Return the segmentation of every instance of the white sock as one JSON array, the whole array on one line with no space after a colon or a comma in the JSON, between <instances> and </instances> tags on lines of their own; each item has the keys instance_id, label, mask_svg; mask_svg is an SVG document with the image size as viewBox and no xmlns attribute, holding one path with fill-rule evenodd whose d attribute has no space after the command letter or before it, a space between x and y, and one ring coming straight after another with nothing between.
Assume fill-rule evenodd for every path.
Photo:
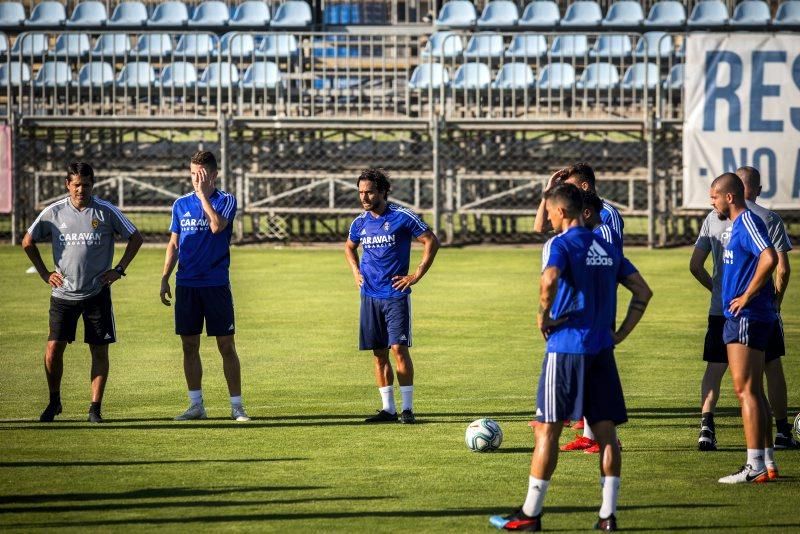
<instances>
[{"instance_id":1,"label":"white sock","mask_svg":"<svg viewBox=\"0 0 800 534\"><path fill-rule=\"evenodd\" d=\"M241 395L237 396L230 396L230 402L232 406L242 406L242 399Z\"/></svg>"},{"instance_id":2,"label":"white sock","mask_svg":"<svg viewBox=\"0 0 800 534\"><path fill-rule=\"evenodd\" d=\"M527 496L522 508L523 512L529 516L538 516L542 511L543 502L550 482L545 480L542 480L529 476L529 486Z\"/></svg>"},{"instance_id":3,"label":"white sock","mask_svg":"<svg viewBox=\"0 0 800 534\"><path fill-rule=\"evenodd\" d=\"M202 388L197 390L189 390L188 393L189 399L191 404L203 404L202 392Z\"/></svg>"},{"instance_id":4,"label":"white sock","mask_svg":"<svg viewBox=\"0 0 800 534\"><path fill-rule=\"evenodd\" d=\"M776 464L774 457L774 448L765 448L764 451L764 460L766 465L769 466L774 467Z\"/></svg>"},{"instance_id":5,"label":"white sock","mask_svg":"<svg viewBox=\"0 0 800 534\"><path fill-rule=\"evenodd\" d=\"M402 411L409 410L413 411L413 392L414 388L413 384L408 386L400 386L399 388L402 398Z\"/></svg>"},{"instance_id":6,"label":"white sock","mask_svg":"<svg viewBox=\"0 0 800 534\"><path fill-rule=\"evenodd\" d=\"M585 417L584 422L583 437L593 440L595 440L595 437L592 431L588 421Z\"/></svg>"},{"instance_id":7,"label":"white sock","mask_svg":"<svg viewBox=\"0 0 800 534\"><path fill-rule=\"evenodd\" d=\"M600 518L605 519L616 513L617 501L620 484L620 477L608 476L600 476L600 482L602 490L602 502L599 514Z\"/></svg>"},{"instance_id":8,"label":"white sock","mask_svg":"<svg viewBox=\"0 0 800 534\"><path fill-rule=\"evenodd\" d=\"M764 459L765 449L751 449L747 448L747 462L753 469L757 471L761 471L765 469L765 463Z\"/></svg>"},{"instance_id":9,"label":"white sock","mask_svg":"<svg viewBox=\"0 0 800 534\"><path fill-rule=\"evenodd\" d=\"M381 396L383 405L382 409L387 412L391 414L396 414L396 410L394 396L394 387L390 385L388 386L378 388Z\"/></svg>"}]
</instances>

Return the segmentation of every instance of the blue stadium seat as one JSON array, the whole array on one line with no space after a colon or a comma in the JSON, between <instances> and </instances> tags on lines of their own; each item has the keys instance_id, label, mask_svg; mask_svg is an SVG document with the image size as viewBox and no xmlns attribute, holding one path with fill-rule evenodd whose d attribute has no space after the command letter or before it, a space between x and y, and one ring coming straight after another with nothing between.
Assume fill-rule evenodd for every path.
<instances>
[{"instance_id":1,"label":"blue stadium seat","mask_svg":"<svg viewBox=\"0 0 800 534\"><path fill-rule=\"evenodd\" d=\"M196 7L191 18L188 23L189 26L207 26L222 27L226 25L230 16L230 12L227 5L223 2L219 0L206 0Z\"/></svg>"},{"instance_id":2,"label":"blue stadium seat","mask_svg":"<svg viewBox=\"0 0 800 534\"><path fill-rule=\"evenodd\" d=\"M5 55L9 50L9 45L7 37L5 34L0 33L0 54Z\"/></svg>"},{"instance_id":3,"label":"blue stadium seat","mask_svg":"<svg viewBox=\"0 0 800 534\"><path fill-rule=\"evenodd\" d=\"M266 35L255 52L257 57L263 57L268 59L273 58L286 58L294 56L298 53L298 42L294 35L288 34L276 34L272 33Z\"/></svg>"},{"instance_id":4,"label":"blue stadium seat","mask_svg":"<svg viewBox=\"0 0 800 534\"><path fill-rule=\"evenodd\" d=\"M599 26L603 17L600 7L595 1L589 0L579 0L569 5L564 16L560 22L560 26Z\"/></svg>"},{"instance_id":5,"label":"blue stadium seat","mask_svg":"<svg viewBox=\"0 0 800 534\"><path fill-rule=\"evenodd\" d=\"M633 48L630 38L626 35L621 35L601 34L590 51L588 57L595 58L610 58L615 59L629 57Z\"/></svg>"},{"instance_id":6,"label":"blue stadium seat","mask_svg":"<svg viewBox=\"0 0 800 534\"><path fill-rule=\"evenodd\" d=\"M511 62L503 65L492 84L492 88L498 89L515 90L522 90L533 87L536 81L532 68L525 63L521 63Z\"/></svg>"},{"instance_id":7,"label":"blue stadium seat","mask_svg":"<svg viewBox=\"0 0 800 534\"><path fill-rule=\"evenodd\" d=\"M118 4L114 10L111 17L105 24L110 27L119 26L142 26L146 24L148 18L147 11L143 3L139 1L126 1Z\"/></svg>"},{"instance_id":8,"label":"blue stadium seat","mask_svg":"<svg viewBox=\"0 0 800 534\"><path fill-rule=\"evenodd\" d=\"M29 66L25 63L12 61L11 63L6 63L0 64L0 90L9 85L16 87L29 83L31 79L31 72Z\"/></svg>"},{"instance_id":9,"label":"blue stadium seat","mask_svg":"<svg viewBox=\"0 0 800 534\"><path fill-rule=\"evenodd\" d=\"M277 64L269 61L259 61L248 66L242 77L241 86L243 89L256 90L262 90L267 89L274 90L283 86L283 76Z\"/></svg>"},{"instance_id":10,"label":"blue stadium seat","mask_svg":"<svg viewBox=\"0 0 800 534\"><path fill-rule=\"evenodd\" d=\"M528 4L518 22L518 26L532 28L545 28L550 29L558 25L561 18L558 6L553 0L534 0Z\"/></svg>"},{"instance_id":11,"label":"blue stadium seat","mask_svg":"<svg viewBox=\"0 0 800 534\"><path fill-rule=\"evenodd\" d=\"M74 34L71 33L59 35L54 48L50 53L50 57L55 57L61 59L72 59L85 57L90 53L91 47L88 34Z\"/></svg>"},{"instance_id":12,"label":"blue stadium seat","mask_svg":"<svg viewBox=\"0 0 800 534\"><path fill-rule=\"evenodd\" d=\"M550 53L551 57L558 58L570 58L574 57L578 58L583 57L588 53L588 39L586 35L580 34L568 34L564 35L558 35L553 41Z\"/></svg>"},{"instance_id":13,"label":"blue stadium seat","mask_svg":"<svg viewBox=\"0 0 800 534\"><path fill-rule=\"evenodd\" d=\"M449 31L440 31L431 35L421 53L421 58L432 58L437 59L458 57L463 52L463 44L461 36Z\"/></svg>"},{"instance_id":14,"label":"blue stadium seat","mask_svg":"<svg viewBox=\"0 0 800 534\"><path fill-rule=\"evenodd\" d=\"M722 26L726 25L728 21L728 11L725 3L720 0L703 0L695 4L687 24L691 27L696 26L705 27Z\"/></svg>"},{"instance_id":15,"label":"blue stadium seat","mask_svg":"<svg viewBox=\"0 0 800 534\"><path fill-rule=\"evenodd\" d=\"M770 7L762 0L745 0L736 5L733 15L729 23L734 26L746 25L763 26L768 26L771 21Z\"/></svg>"},{"instance_id":16,"label":"blue stadium seat","mask_svg":"<svg viewBox=\"0 0 800 534\"><path fill-rule=\"evenodd\" d=\"M616 26L637 27L641 25L644 19L644 14L641 5L638 1L626 0L621 0L613 3L609 9L607 14L602 23L603 26Z\"/></svg>"},{"instance_id":17,"label":"blue stadium seat","mask_svg":"<svg viewBox=\"0 0 800 534\"><path fill-rule=\"evenodd\" d=\"M15 40L11 51L12 59L18 59L20 54L25 57L31 57L35 58L44 55L48 49L48 36L42 33L30 33L19 35Z\"/></svg>"},{"instance_id":18,"label":"blue stadium seat","mask_svg":"<svg viewBox=\"0 0 800 534\"><path fill-rule=\"evenodd\" d=\"M596 62L588 65L584 70L580 78L576 84L576 89L597 90L607 90L616 88L619 83L619 74L617 69L613 64L606 62Z\"/></svg>"},{"instance_id":19,"label":"blue stadium seat","mask_svg":"<svg viewBox=\"0 0 800 534\"><path fill-rule=\"evenodd\" d=\"M458 67L455 73L453 81L451 86L455 89L460 90L480 90L488 88L491 82L491 73L489 67L482 63L467 63Z\"/></svg>"},{"instance_id":20,"label":"blue stadium seat","mask_svg":"<svg viewBox=\"0 0 800 534\"><path fill-rule=\"evenodd\" d=\"M575 82L575 73L574 68L571 64L558 62L547 64L541 71L536 86L543 90L566 90L571 89Z\"/></svg>"},{"instance_id":21,"label":"blue stadium seat","mask_svg":"<svg viewBox=\"0 0 800 534\"><path fill-rule=\"evenodd\" d=\"M39 70L34 81L34 86L38 87L57 88L62 88L71 85L73 74L69 64L62 61L48 61L43 64Z\"/></svg>"},{"instance_id":22,"label":"blue stadium seat","mask_svg":"<svg viewBox=\"0 0 800 534\"><path fill-rule=\"evenodd\" d=\"M498 28L507 28L515 26L519 18L519 13L516 4L509 0L493 0L487 3L481 16L477 23L477 27Z\"/></svg>"},{"instance_id":23,"label":"blue stadium seat","mask_svg":"<svg viewBox=\"0 0 800 534\"><path fill-rule=\"evenodd\" d=\"M342 2L331 2L326 5L323 23L331 25L338 25L361 24L364 18L364 10L362 5L358 3Z\"/></svg>"},{"instance_id":24,"label":"blue stadium seat","mask_svg":"<svg viewBox=\"0 0 800 534\"><path fill-rule=\"evenodd\" d=\"M154 85L157 80L154 68L147 61L136 61L125 64L119 73L116 83L118 87L132 89L146 89Z\"/></svg>"},{"instance_id":25,"label":"blue stadium seat","mask_svg":"<svg viewBox=\"0 0 800 534\"><path fill-rule=\"evenodd\" d=\"M112 33L99 35L94 48L92 51L92 57L105 59L120 58L124 57L131 51L131 39L129 35L121 33Z\"/></svg>"},{"instance_id":26,"label":"blue stadium seat","mask_svg":"<svg viewBox=\"0 0 800 534\"><path fill-rule=\"evenodd\" d=\"M800 25L800 0L786 0L780 4L776 13L774 21L774 25Z\"/></svg>"},{"instance_id":27,"label":"blue stadium seat","mask_svg":"<svg viewBox=\"0 0 800 534\"><path fill-rule=\"evenodd\" d=\"M170 55L173 49L171 35L164 33L144 33L139 36L136 47L132 52L132 56L137 56L140 60L161 58Z\"/></svg>"},{"instance_id":28,"label":"blue stadium seat","mask_svg":"<svg viewBox=\"0 0 800 534\"><path fill-rule=\"evenodd\" d=\"M686 13L685 8L682 2L675 0L660 0L651 7L647 20L644 22L645 26L672 27L680 27L684 25L686 21Z\"/></svg>"},{"instance_id":29,"label":"blue stadium seat","mask_svg":"<svg viewBox=\"0 0 800 534\"><path fill-rule=\"evenodd\" d=\"M173 57L199 60L208 59L215 54L217 47L217 40L216 36L203 33L189 33L181 36L177 44L173 53Z\"/></svg>"},{"instance_id":30,"label":"blue stadium seat","mask_svg":"<svg viewBox=\"0 0 800 534\"><path fill-rule=\"evenodd\" d=\"M23 5L19 2L2 2L0 5L0 26L9 26L11 27L23 25L26 17Z\"/></svg>"},{"instance_id":31,"label":"blue stadium seat","mask_svg":"<svg viewBox=\"0 0 800 534\"><path fill-rule=\"evenodd\" d=\"M226 89L238 86L239 82L239 73L237 68L234 64L224 61L212 63L207 66L196 86L202 89L218 89L216 88Z\"/></svg>"},{"instance_id":32,"label":"blue stadium seat","mask_svg":"<svg viewBox=\"0 0 800 534\"><path fill-rule=\"evenodd\" d=\"M540 34L516 34L513 38L505 54L506 57L517 58L527 58L531 60L545 56L548 49L546 38Z\"/></svg>"},{"instance_id":33,"label":"blue stadium seat","mask_svg":"<svg viewBox=\"0 0 800 534\"><path fill-rule=\"evenodd\" d=\"M167 1L157 5L150 18L147 22L147 25L152 27L169 26L179 26L186 25L189 18L187 6L181 1Z\"/></svg>"},{"instance_id":34,"label":"blue stadium seat","mask_svg":"<svg viewBox=\"0 0 800 534\"><path fill-rule=\"evenodd\" d=\"M485 32L481 33L475 33L470 39L464 54L464 58L495 58L502 57L505 49L502 34L498 33Z\"/></svg>"},{"instance_id":35,"label":"blue stadium seat","mask_svg":"<svg viewBox=\"0 0 800 534\"><path fill-rule=\"evenodd\" d=\"M224 60L231 58L249 58L254 54L256 47L253 35L240 33L227 33L221 39L219 49L217 55Z\"/></svg>"},{"instance_id":36,"label":"blue stadium seat","mask_svg":"<svg viewBox=\"0 0 800 534\"><path fill-rule=\"evenodd\" d=\"M638 42L634 51L634 56L638 58L669 58L673 53L674 47L674 43L672 35L659 31L645 32Z\"/></svg>"},{"instance_id":37,"label":"blue stadium seat","mask_svg":"<svg viewBox=\"0 0 800 534\"><path fill-rule=\"evenodd\" d=\"M106 62L97 62L93 61L83 65L80 69L75 85L80 88L95 88L108 87L114 83L114 71L112 66Z\"/></svg>"},{"instance_id":38,"label":"blue stadium seat","mask_svg":"<svg viewBox=\"0 0 800 534\"><path fill-rule=\"evenodd\" d=\"M358 76L350 76L336 75L338 76L319 77L314 79L313 84L313 88L317 90L350 90L357 89L363 84L365 80Z\"/></svg>"},{"instance_id":39,"label":"blue stadium seat","mask_svg":"<svg viewBox=\"0 0 800 534\"><path fill-rule=\"evenodd\" d=\"M649 63L637 63L629 67L624 74L621 87L626 90L635 90L640 91L646 88L650 90L655 90L660 81L660 77L658 65Z\"/></svg>"},{"instance_id":40,"label":"blue stadium seat","mask_svg":"<svg viewBox=\"0 0 800 534\"><path fill-rule=\"evenodd\" d=\"M96 27L104 25L107 20L107 14L105 4L95 0L90 1L81 1L74 9L71 18L66 23L66 27Z\"/></svg>"},{"instance_id":41,"label":"blue stadium seat","mask_svg":"<svg viewBox=\"0 0 800 534\"><path fill-rule=\"evenodd\" d=\"M241 26L268 27L271 16L270 10L267 3L259 0L248 0L238 5L234 12L233 17L229 20L228 25L234 27Z\"/></svg>"},{"instance_id":42,"label":"blue stadium seat","mask_svg":"<svg viewBox=\"0 0 800 534\"><path fill-rule=\"evenodd\" d=\"M312 22L312 14L310 5L306 2L302 0L288 0L279 6L274 17L270 22L270 26L276 28L304 28L309 26Z\"/></svg>"},{"instance_id":43,"label":"blue stadium seat","mask_svg":"<svg viewBox=\"0 0 800 534\"><path fill-rule=\"evenodd\" d=\"M167 65L162 69L159 84L164 90L175 89L189 89L194 87L197 82L197 73L193 62L177 61Z\"/></svg>"},{"instance_id":44,"label":"blue stadium seat","mask_svg":"<svg viewBox=\"0 0 800 534\"><path fill-rule=\"evenodd\" d=\"M679 90L683 88L684 82L684 64L680 63L673 66L668 75L667 79L663 83L662 87L666 90L672 89L673 90Z\"/></svg>"},{"instance_id":45,"label":"blue stadium seat","mask_svg":"<svg viewBox=\"0 0 800 534\"><path fill-rule=\"evenodd\" d=\"M33 27L42 26L58 26L63 25L66 19L66 12L63 4L56 1L44 1L37 4L31 13L30 18L25 21L25 26Z\"/></svg>"},{"instance_id":46,"label":"blue stadium seat","mask_svg":"<svg viewBox=\"0 0 800 534\"><path fill-rule=\"evenodd\" d=\"M447 87L450 81L449 73L445 66L439 63L425 63L417 66L414 70L408 84L408 89L418 91L432 89L436 90L442 87Z\"/></svg>"},{"instance_id":47,"label":"blue stadium seat","mask_svg":"<svg viewBox=\"0 0 800 534\"><path fill-rule=\"evenodd\" d=\"M477 21L477 14L474 6L469 0L448 0L442 7L435 25L442 27L467 28L474 26Z\"/></svg>"}]
</instances>

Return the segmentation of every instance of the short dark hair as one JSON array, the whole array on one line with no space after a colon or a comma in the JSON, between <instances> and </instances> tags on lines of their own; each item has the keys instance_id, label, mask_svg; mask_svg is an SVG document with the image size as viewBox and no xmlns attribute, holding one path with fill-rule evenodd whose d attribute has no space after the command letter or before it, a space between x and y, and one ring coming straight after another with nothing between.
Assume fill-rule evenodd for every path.
<instances>
[{"instance_id":1,"label":"short dark hair","mask_svg":"<svg viewBox=\"0 0 800 534\"><path fill-rule=\"evenodd\" d=\"M76 161L68 164L67 169L67 175L66 179L69 183L73 176L88 177L94 185L94 170L90 164L82 161Z\"/></svg>"},{"instance_id":2,"label":"short dark hair","mask_svg":"<svg viewBox=\"0 0 800 534\"><path fill-rule=\"evenodd\" d=\"M378 191L387 195L391 189L388 172L384 169L380 168L367 168L358 176L357 185L363 180L370 181L374 183Z\"/></svg>"},{"instance_id":3,"label":"short dark hair","mask_svg":"<svg viewBox=\"0 0 800 534\"><path fill-rule=\"evenodd\" d=\"M200 150L196 152L191 159L191 163L197 165L203 166L205 168L209 171L213 172L218 169L217 162L215 156L209 151Z\"/></svg>"},{"instance_id":4,"label":"short dark hair","mask_svg":"<svg viewBox=\"0 0 800 534\"><path fill-rule=\"evenodd\" d=\"M603 205L602 201L598 195L594 192L589 190L582 190L582 205L584 210L588 208L592 209L594 213L598 214L602 211Z\"/></svg>"},{"instance_id":5,"label":"short dark hair","mask_svg":"<svg viewBox=\"0 0 800 534\"><path fill-rule=\"evenodd\" d=\"M596 179L595 174L592 168L588 163L582 162L578 162L566 168L563 180L566 180L573 176L577 177L580 183L588 183L591 190L595 190Z\"/></svg>"},{"instance_id":6,"label":"short dark hair","mask_svg":"<svg viewBox=\"0 0 800 534\"><path fill-rule=\"evenodd\" d=\"M742 200L744 199L744 185L741 179L735 173L727 172L719 176L712 182L711 187L716 189L723 194L732 194Z\"/></svg>"},{"instance_id":7,"label":"short dark hair","mask_svg":"<svg viewBox=\"0 0 800 534\"><path fill-rule=\"evenodd\" d=\"M544 196L545 200L556 202L561 204L568 216L577 218L581 213L583 203L582 198L581 190L573 184L567 183L563 183L555 186L548 190Z\"/></svg>"},{"instance_id":8,"label":"short dark hair","mask_svg":"<svg viewBox=\"0 0 800 534\"><path fill-rule=\"evenodd\" d=\"M742 166L736 170L736 174L749 189L753 190L757 188L761 185L760 171L752 166Z\"/></svg>"}]
</instances>

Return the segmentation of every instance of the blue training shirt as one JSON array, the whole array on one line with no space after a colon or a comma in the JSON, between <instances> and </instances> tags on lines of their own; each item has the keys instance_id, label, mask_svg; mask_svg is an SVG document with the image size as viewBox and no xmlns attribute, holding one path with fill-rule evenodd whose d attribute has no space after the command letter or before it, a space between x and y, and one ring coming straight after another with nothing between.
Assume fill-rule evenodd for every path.
<instances>
[{"instance_id":1,"label":"blue training shirt","mask_svg":"<svg viewBox=\"0 0 800 534\"><path fill-rule=\"evenodd\" d=\"M722 302L725 318L734 316L728 310L731 301L745 292L755 274L760 255L765 249L773 246L764 222L748 208L739 215L733 223L730 238L723 252ZM774 301L775 291L771 276L766 283L739 313L739 317L743 317L759 321L771 322L777 319Z\"/></svg>"},{"instance_id":2,"label":"blue training shirt","mask_svg":"<svg viewBox=\"0 0 800 534\"><path fill-rule=\"evenodd\" d=\"M623 246L621 237L607 224L601 223L593 229L593 233L601 237L617 251L621 258L621 262L620 269L618 273L618 279L619 281L634 273L638 272L637 268L623 255Z\"/></svg>"},{"instance_id":3,"label":"blue training shirt","mask_svg":"<svg viewBox=\"0 0 800 534\"><path fill-rule=\"evenodd\" d=\"M369 212L365 212L355 218L350 227L349 238L353 243L360 244L363 251L360 263L360 269L364 280L361 290L362 294L375 298L392 298L402 296L411 292L410 287L405 291L398 291L392 287L392 276L408 274L412 238L417 238L430 229L417 214L410 210L390 202L383 213L376 218Z\"/></svg>"},{"instance_id":4,"label":"blue training shirt","mask_svg":"<svg viewBox=\"0 0 800 534\"><path fill-rule=\"evenodd\" d=\"M599 214L602 222L610 226L622 241L623 237L624 221L616 208L614 208L611 204L604 200L603 201L603 206Z\"/></svg>"},{"instance_id":5,"label":"blue training shirt","mask_svg":"<svg viewBox=\"0 0 800 534\"><path fill-rule=\"evenodd\" d=\"M576 226L552 238L545 244L542 254L542 270L555 266L560 272L556 297L549 315L553 320L568 317L565 322L553 328L546 342L547 351L580 354L593 354L613 345L611 326L616 310L616 289L621 257L618 251L585 227Z\"/></svg>"},{"instance_id":6,"label":"blue training shirt","mask_svg":"<svg viewBox=\"0 0 800 534\"><path fill-rule=\"evenodd\" d=\"M176 285L192 287L209 287L229 285L230 243L232 232L232 221L235 215L237 206L235 195L216 189L209 199L214 210L228 221L226 228L216 235L211 230L200 200L194 192L178 198L173 204L170 231L179 235L178 256L178 270L176 276Z\"/></svg>"}]
</instances>

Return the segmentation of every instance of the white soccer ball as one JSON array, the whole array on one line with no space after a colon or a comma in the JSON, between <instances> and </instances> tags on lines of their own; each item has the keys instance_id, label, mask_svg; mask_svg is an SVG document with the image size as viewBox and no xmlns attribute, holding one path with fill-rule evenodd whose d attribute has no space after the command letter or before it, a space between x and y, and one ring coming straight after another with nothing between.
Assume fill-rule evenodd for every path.
<instances>
[{"instance_id":1,"label":"white soccer ball","mask_svg":"<svg viewBox=\"0 0 800 534\"><path fill-rule=\"evenodd\" d=\"M799 412L795 419L793 425L793 430L795 437L796 440L800 441L800 414Z\"/></svg>"},{"instance_id":2,"label":"white soccer ball","mask_svg":"<svg viewBox=\"0 0 800 534\"><path fill-rule=\"evenodd\" d=\"M488 452L493 451L500 447L503 437L502 431L498 423L491 419L487 418L483 418L474 421L467 427L465 435L465 441L468 448L475 452Z\"/></svg>"}]
</instances>

